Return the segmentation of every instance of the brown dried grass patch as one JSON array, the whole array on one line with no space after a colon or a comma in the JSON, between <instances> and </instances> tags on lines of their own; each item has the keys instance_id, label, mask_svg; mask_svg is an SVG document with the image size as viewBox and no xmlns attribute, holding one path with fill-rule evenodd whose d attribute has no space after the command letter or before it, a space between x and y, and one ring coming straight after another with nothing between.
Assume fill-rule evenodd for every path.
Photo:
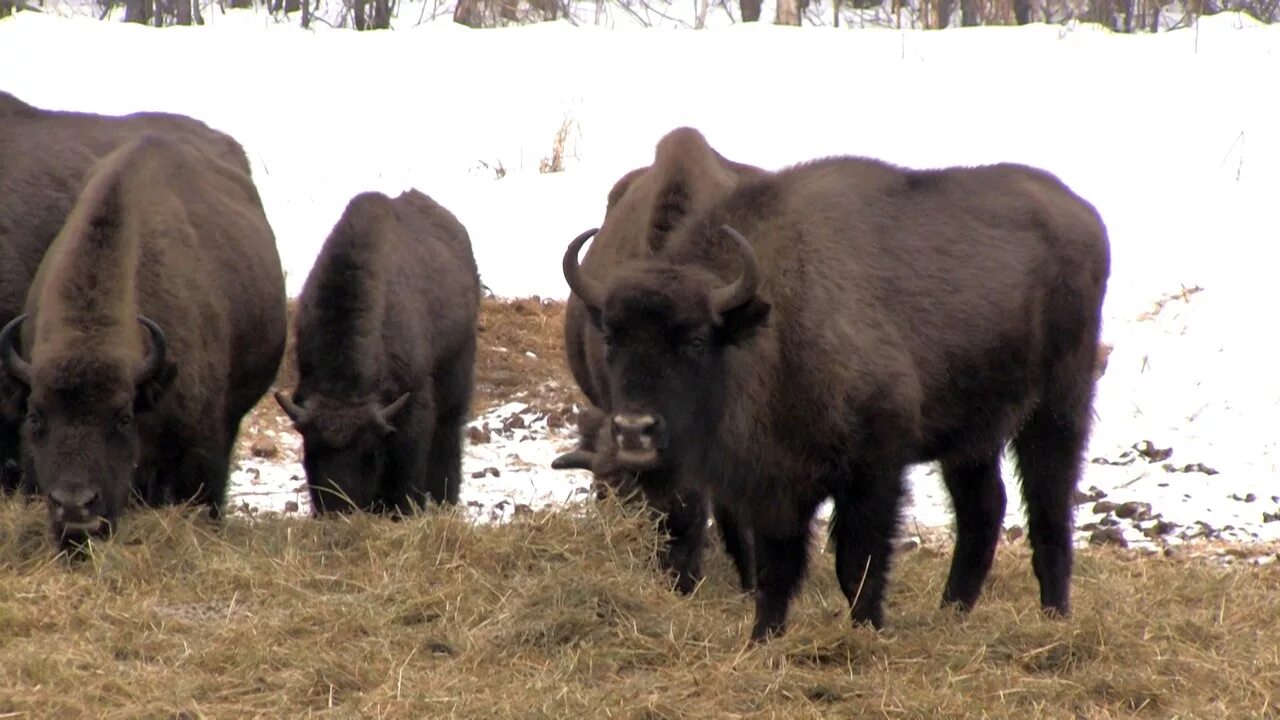
<instances>
[{"instance_id":1,"label":"brown dried grass patch","mask_svg":"<svg viewBox=\"0 0 1280 720\"><path fill-rule=\"evenodd\" d=\"M717 548L709 552L708 579L691 598L671 593L649 562L656 538L646 520L612 504L531 514L501 526L476 526L446 511L397 523L362 515L334 520L236 519L218 529L174 511L135 513L117 538L77 567L50 560L41 507L18 500L0 500L0 716L27 717L541 717L1056 717L1275 717L1280 681L1280 567L1150 557L1110 548L1090 548L1078 554L1074 617L1061 622L1042 618L1024 544L1002 545L991 581L976 612L963 621L937 607L951 546L931 541L900 556L892 577L887 629L879 634L850 627L828 554L817 555L787 636L761 649L745 646L752 604L735 591L732 568Z\"/></svg>"}]
</instances>

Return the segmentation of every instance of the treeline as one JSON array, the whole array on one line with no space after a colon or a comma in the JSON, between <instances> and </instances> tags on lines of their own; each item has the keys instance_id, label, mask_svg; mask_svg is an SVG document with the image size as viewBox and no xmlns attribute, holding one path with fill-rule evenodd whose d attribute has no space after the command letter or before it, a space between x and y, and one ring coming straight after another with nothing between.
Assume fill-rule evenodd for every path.
<instances>
[{"instance_id":1,"label":"treeline","mask_svg":"<svg viewBox=\"0 0 1280 720\"><path fill-rule=\"evenodd\" d=\"M770 22L783 25L805 25L937 29L965 26L1082 22L1096 23L1117 32L1155 32L1190 25L1197 17L1230 10L1246 13L1267 24L1280 20L1280 0L994 0L777 0L768 9L762 0L422 0L409 3L402 0L154 0L86 0L102 20L122 11L125 21L157 26L204 24L203 13L215 3L223 9L261 9L283 22L298 22L305 28L317 23L358 30L388 29L395 18L400 25L447 19L474 28L489 28L561 20L586 26L623 18L642 25L681 25L696 29L705 26L711 16L729 17L734 22ZM47 0L0 0L0 18L18 11L39 11Z\"/></svg>"}]
</instances>

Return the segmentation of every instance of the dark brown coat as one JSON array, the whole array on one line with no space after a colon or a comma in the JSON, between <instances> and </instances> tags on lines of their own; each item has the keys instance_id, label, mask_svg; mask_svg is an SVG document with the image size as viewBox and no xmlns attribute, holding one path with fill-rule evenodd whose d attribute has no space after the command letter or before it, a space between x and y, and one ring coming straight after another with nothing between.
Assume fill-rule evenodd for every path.
<instances>
[{"instance_id":1,"label":"dark brown coat","mask_svg":"<svg viewBox=\"0 0 1280 720\"><path fill-rule=\"evenodd\" d=\"M243 152L233 139L192 118L166 113L141 113L119 116L44 110L30 105L0 90L0 326L22 312L30 283L48 246L60 230L93 164L122 143L146 133L178 136L200 144L229 163L243 162ZM0 488L16 488L20 473L16 472L21 388L0 373Z\"/></svg>"},{"instance_id":2,"label":"dark brown coat","mask_svg":"<svg viewBox=\"0 0 1280 720\"><path fill-rule=\"evenodd\" d=\"M660 462L680 468L681 478L736 504L755 531L758 588L754 639L783 631L788 605L806 570L808 525L820 502L833 497L837 571L856 621L883 624L882 601L907 464L939 460L955 506L958 542L943 602L967 609L975 602L991 564L1006 504L999 468L1002 447L1011 440L1018 454L1035 569L1045 611L1067 613L1071 565L1071 501L1089 431L1100 315L1110 263L1106 230L1095 209L1046 172L1018 165L914 171L872 160L846 157L804 163L747 183L677 225L661 251L595 278L572 263L583 239L570 244L565 276L609 346L606 362L615 429L626 465L643 468ZM688 174L672 173L662 195L688 194Z\"/></svg>"},{"instance_id":3,"label":"dark brown coat","mask_svg":"<svg viewBox=\"0 0 1280 720\"><path fill-rule=\"evenodd\" d=\"M148 505L192 501L205 504L216 518L224 501L230 455L241 419L270 386L282 358L285 338L285 286L274 239L242 151L231 161L179 136L144 135L121 146L93 165L87 182L38 268L26 301L25 314L7 324L0 336L0 353L6 374L26 388L23 434L25 468L48 498L55 539L68 544L111 532L134 489Z\"/></svg>"},{"instance_id":4,"label":"dark brown coat","mask_svg":"<svg viewBox=\"0 0 1280 720\"><path fill-rule=\"evenodd\" d=\"M604 222L582 261L582 268L594 277L606 277L624 263L659 252L676 229L689 218L713 206L741 183L767 175L763 169L729 160L710 147L699 132L687 128L670 134L658 144L652 165L629 172L616 182L608 196ZM628 481L642 491L649 504L663 513L662 529L671 539L660 560L663 567L675 574L677 591L689 592L701 578L701 556L709 502L726 547L738 570L741 587L748 590L755 584L750 538L726 504L714 502L703 488L673 486L673 475L660 466L627 474ZM578 385L594 407L584 410L589 421L595 411L609 411L613 406L606 377L602 336L590 321L581 299L571 292L566 304L564 333L568 365ZM569 453L556 459L552 467L590 469L588 459L596 443L593 433L585 436L581 454ZM597 484L607 487L624 476L615 472L597 478ZM667 182L672 178L681 178L679 183Z\"/></svg>"},{"instance_id":5,"label":"dark brown coat","mask_svg":"<svg viewBox=\"0 0 1280 720\"><path fill-rule=\"evenodd\" d=\"M372 191L353 198L324 245L299 297L296 351L299 382L293 397L276 396L304 438L304 462L314 504L318 511L351 509L408 512L432 502L456 504L461 484L461 429L469 414L472 393L480 287L468 232L452 213L415 189L393 198Z\"/></svg>"}]
</instances>

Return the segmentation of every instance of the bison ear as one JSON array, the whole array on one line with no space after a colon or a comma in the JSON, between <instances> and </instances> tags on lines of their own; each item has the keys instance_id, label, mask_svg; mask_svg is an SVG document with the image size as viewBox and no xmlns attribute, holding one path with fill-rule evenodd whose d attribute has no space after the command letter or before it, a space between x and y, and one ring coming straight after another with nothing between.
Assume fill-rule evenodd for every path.
<instances>
[{"instance_id":1,"label":"bison ear","mask_svg":"<svg viewBox=\"0 0 1280 720\"><path fill-rule=\"evenodd\" d=\"M603 335L604 330L603 321L602 310L588 305L585 308L588 319L592 327Z\"/></svg>"},{"instance_id":2,"label":"bison ear","mask_svg":"<svg viewBox=\"0 0 1280 720\"><path fill-rule=\"evenodd\" d=\"M26 399L30 389L21 383L9 382L5 377L0 377L0 420L15 426L20 423L22 418L26 413Z\"/></svg>"},{"instance_id":3,"label":"bison ear","mask_svg":"<svg viewBox=\"0 0 1280 720\"><path fill-rule=\"evenodd\" d=\"M176 363L167 359L154 377L138 386L134 406L135 412L145 412L153 409L161 402L176 378L177 370Z\"/></svg>"},{"instance_id":4,"label":"bison ear","mask_svg":"<svg viewBox=\"0 0 1280 720\"><path fill-rule=\"evenodd\" d=\"M758 330L766 324L772 305L756 296L745 303L722 314L720 323L715 329L715 338L718 345L731 345L744 343L752 338Z\"/></svg>"}]
</instances>

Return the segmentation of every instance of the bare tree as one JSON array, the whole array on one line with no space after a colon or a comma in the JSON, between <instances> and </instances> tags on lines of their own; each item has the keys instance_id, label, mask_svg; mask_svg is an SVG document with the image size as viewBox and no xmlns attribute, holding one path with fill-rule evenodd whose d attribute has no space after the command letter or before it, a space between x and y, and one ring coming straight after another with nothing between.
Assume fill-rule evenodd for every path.
<instances>
[{"instance_id":1,"label":"bare tree","mask_svg":"<svg viewBox=\"0 0 1280 720\"><path fill-rule=\"evenodd\" d=\"M152 0L125 0L125 22L129 22L141 24L150 24L154 15L154 6Z\"/></svg>"},{"instance_id":2,"label":"bare tree","mask_svg":"<svg viewBox=\"0 0 1280 720\"><path fill-rule=\"evenodd\" d=\"M799 26L801 23L801 4L800 0L778 0L777 4L775 24L780 25L786 25Z\"/></svg>"},{"instance_id":3,"label":"bare tree","mask_svg":"<svg viewBox=\"0 0 1280 720\"><path fill-rule=\"evenodd\" d=\"M391 10L391 0L350 0L353 17L353 24L356 30L360 31L390 28Z\"/></svg>"},{"instance_id":4,"label":"bare tree","mask_svg":"<svg viewBox=\"0 0 1280 720\"><path fill-rule=\"evenodd\" d=\"M485 12L484 4L482 0L458 0L457 4L454 11L454 22L473 28L480 28L485 26L485 22L484 18Z\"/></svg>"},{"instance_id":5,"label":"bare tree","mask_svg":"<svg viewBox=\"0 0 1280 720\"><path fill-rule=\"evenodd\" d=\"M16 12L21 11L42 12L39 8L27 3L23 0L0 0L0 18L6 17Z\"/></svg>"},{"instance_id":6,"label":"bare tree","mask_svg":"<svg viewBox=\"0 0 1280 720\"><path fill-rule=\"evenodd\" d=\"M740 6L743 22L754 22L759 21L761 15L762 5L762 0L740 0Z\"/></svg>"},{"instance_id":7,"label":"bare tree","mask_svg":"<svg viewBox=\"0 0 1280 720\"><path fill-rule=\"evenodd\" d=\"M970 27L981 24L981 14L979 6L979 0L960 0L961 18L961 26ZM956 0L938 0L938 27L945 30L950 24L951 18L954 12Z\"/></svg>"},{"instance_id":8,"label":"bare tree","mask_svg":"<svg viewBox=\"0 0 1280 720\"><path fill-rule=\"evenodd\" d=\"M1031 23L1032 4L1031 0L1013 0L1013 8L1016 22L1019 26Z\"/></svg>"}]
</instances>

